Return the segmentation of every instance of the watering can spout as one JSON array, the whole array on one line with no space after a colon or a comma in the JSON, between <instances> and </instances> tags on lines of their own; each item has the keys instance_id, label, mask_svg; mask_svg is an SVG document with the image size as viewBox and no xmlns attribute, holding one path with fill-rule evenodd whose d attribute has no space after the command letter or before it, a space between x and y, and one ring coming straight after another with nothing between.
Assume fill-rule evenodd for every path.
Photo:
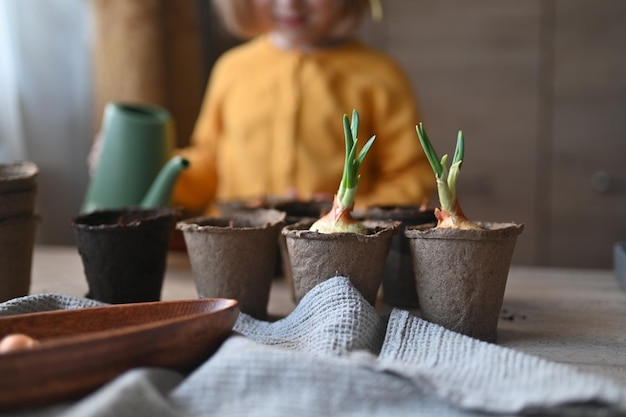
<instances>
[{"instance_id":1,"label":"watering can spout","mask_svg":"<svg viewBox=\"0 0 626 417\"><path fill-rule=\"evenodd\" d=\"M163 167L160 171L147 192L140 204L141 207L146 208L152 208L163 207L169 205L169 201L175 184L181 172L189 167L189 161L181 156L173 156Z\"/></svg>"}]
</instances>

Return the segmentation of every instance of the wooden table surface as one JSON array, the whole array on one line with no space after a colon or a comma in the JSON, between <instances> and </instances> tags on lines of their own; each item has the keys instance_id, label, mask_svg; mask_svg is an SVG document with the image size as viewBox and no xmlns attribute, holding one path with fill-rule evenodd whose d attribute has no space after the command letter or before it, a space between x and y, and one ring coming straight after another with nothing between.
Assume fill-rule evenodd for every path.
<instances>
[{"instance_id":1,"label":"wooden table surface","mask_svg":"<svg viewBox=\"0 0 626 417\"><path fill-rule=\"evenodd\" d=\"M606 376L626 385L626 292L619 285L612 271L523 267L514 267L510 270L501 319L498 326L498 344L555 361L571 364L584 370ZM71 246L45 246L37 245L33 257L31 294L49 292L80 296L85 296L87 289L82 264L76 248ZM188 258L186 252L170 252L162 295L163 300L188 299L197 297ZM268 309L270 316L281 317L290 313L294 307L289 284L277 278L272 287ZM386 306L380 306L383 312Z\"/></svg>"}]
</instances>

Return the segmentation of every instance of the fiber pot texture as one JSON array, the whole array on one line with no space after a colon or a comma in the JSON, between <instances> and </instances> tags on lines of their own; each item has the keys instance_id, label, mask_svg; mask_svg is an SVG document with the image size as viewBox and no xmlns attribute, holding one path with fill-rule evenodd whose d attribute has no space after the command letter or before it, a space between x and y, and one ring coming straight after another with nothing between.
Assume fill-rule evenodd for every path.
<instances>
[{"instance_id":1,"label":"fiber pot texture","mask_svg":"<svg viewBox=\"0 0 626 417\"><path fill-rule=\"evenodd\" d=\"M8 219L0 220L0 303L13 298L25 296L29 294L31 279L32 257L37 225L39 221L38 216L24 216L20 217L13 217Z\"/></svg>"},{"instance_id":2,"label":"fiber pot texture","mask_svg":"<svg viewBox=\"0 0 626 417\"><path fill-rule=\"evenodd\" d=\"M327 201L305 200L297 200L280 198L275 201L271 199L260 201L223 201L218 203L221 215L221 217L228 217L233 214L254 210L265 209L272 209L284 212L286 216L284 221L286 225L293 224L300 221L317 219L328 212L332 206L332 202ZM276 264L274 273L275 277L284 277L289 283L291 279L289 263L287 254L285 241L283 236L279 233L278 244L279 248L276 255Z\"/></svg>"},{"instance_id":3,"label":"fiber pot texture","mask_svg":"<svg viewBox=\"0 0 626 417\"><path fill-rule=\"evenodd\" d=\"M87 297L112 304L159 301L165 272L169 237L174 225L178 211L171 209L150 209L128 208L97 211L76 217L72 222L78 250L82 260L89 289Z\"/></svg>"},{"instance_id":4,"label":"fiber pot texture","mask_svg":"<svg viewBox=\"0 0 626 417\"><path fill-rule=\"evenodd\" d=\"M295 300L299 302L306 293L318 284L335 276L346 276L369 303L375 305L377 295L382 279L385 261L388 254L393 236L398 232L400 222L390 221L363 221L369 234L343 233L324 234L308 230L314 221L306 221L287 226L281 232L285 236L293 284Z\"/></svg>"},{"instance_id":5,"label":"fiber pot texture","mask_svg":"<svg viewBox=\"0 0 626 417\"><path fill-rule=\"evenodd\" d=\"M286 213L286 217L285 221L286 225L290 225L300 222L313 222L330 211L333 203L325 201L310 201L294 201L282 202L276 205L275 208ZM279 252L277 273L280 273L288 283L292 283L291 269L285 237L282 233L279 236Z\"/></svg>"},{"instance_id":6,"label":"fiber pot texture","mask_svg":"<svg viewBox=\"0 0 626 417\"><path fill-rule=\"evenodd\" d=\"M435 229L433 225L408 227L404 232L409 241L413 262L413 266L422 318L452 330L484 341L493 342L497 339L497 326L504 295L508 273L517 237L523 231L524 225L511 223L479 223L486 230Z\"/></svg>"},{"instance_id":7,"label":"fiber pot texture","mask_svg":"<svg viewBox=\"0 0 626 417\"><path fill-rule=\"evenodd\" d=\"M187 248L198 295L207 298L231 298L239 301L241 311L259 319L266 319L271 283L273 278L280 230L284 225L285 213L271 209L259 209L234 212L225 217L196 217L177 223L177 229L182 231Z\"/></svg>"},{"instance_id":8,"label":"fiber pot texture","mask_svg":"<svg viewBox=\"0 0 626 417\"><path fill-rule=\"evenodd\" d=\"M418 308L419 304L413 271L411 254L408 240L404 234L406 226L412 226L432 223L436 221L433 209L424 209L419 206L409 205L407 206L377 206L369 207L364 214L366 218L374 220L393 220L401 222L399 232L393 237L391 247L385 264L382 285L384 302L390 306L402 308Z\"/></svg>"}]
</instances>

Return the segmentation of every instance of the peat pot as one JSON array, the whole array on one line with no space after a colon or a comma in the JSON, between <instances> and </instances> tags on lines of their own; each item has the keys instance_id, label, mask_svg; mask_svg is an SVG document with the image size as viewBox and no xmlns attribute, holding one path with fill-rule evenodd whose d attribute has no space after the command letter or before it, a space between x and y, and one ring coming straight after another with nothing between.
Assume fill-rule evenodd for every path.
<instances>
[{"instance_id":1,"label":"peat pot","mask_svg":"<svg viewBox=\"0 0 626 417\"><path fill-rule=\"evenodd\" d=\"M354 286L370 304L375 305L377 294L382 280L385 261L388 254L393 236L398 232L400 222L394 221L363 221L369 234L347 233L339 233L325 234L308 230L314 220L292 224L284 227L282 233L286 240L287 249L295 299L297 303L310 290L318 284L335 276L343 276L348 277Z\"/></svg>"},{"instance_id":2,"label":"peat pot","mask_svg":"<svg viewBox=\"0 0 626 417\"><path fill-rule=\"evenodd\" d=\"M173 209L164 209L124 208L96 211L76 217L72 222L78 250L82 260L89 289L87 297L104 302L114 304L159 301L165 272L169 237L177 217L178 211Z\"/></svg>"},{"instance_id":3,"label":"peat pot","mask_svg":"<svg viewBox=\"0 0 626 417\"><path fill-rule=\"evenodd\" d=\"M332 207L332 202L326 201L316 201L312 200L304 201L297 201L286 201L276 204L275 208L286 213L285 224L289 225L304 221L314 221L326 214ZM277 260L277 269L276 274L284 278L287 283L289 283L292 289L292 295L295 300L293 289L290 264L285 237L281 232L278 239L279 248Z\"/></svg>"},{"instance_id":4,"label":"peat pot","mask_svg":"<svg viewBox=\"0 0 626 417\"><path fill-rule=\"evenodd\" d=\"M508 273L517 237L523 231L524 225L511 223L479 223L485 230L436 229L433 225L407 227L405 234L409 241L412 257L415 280L422 318L457 332L485 341L494 342L497 337L497 326L504 295Z\"/></svg>"},{"instance_id":5,"label":"peat pot","mask_svg":"<svg viewBox=\"0 0 626 417\"><path fill-rule=\"evenodd\" d=\"M267 307L270 289L275 269L278 246L278 237L281 229L284 225L285 213L271 209L233 211L224 217L194 217L177 223L176 228L182 231L190 260L196 288L199 296L205 298L228 298L238 300L241 311L259 319L265 319L267 315Z\"/></svg>"},{"instance_id":6,"label":"peat pot","mask_svg":"<svg viewBox=\"0 0 626 417\"><path fill-rule=\"evenodd\" d=\"M432 223L436 221L433 209L424 209L419 206L408 205L406 206L373 206L368 208L365 213L365 218L376 220L393 220L401 222L399 231L393 238L389 254L385 263L382 285L383 300L388 306L403 308L419 308L408 238L404 234L404 229L408 226L412 226Z\"/></svg>"}]
</instances>

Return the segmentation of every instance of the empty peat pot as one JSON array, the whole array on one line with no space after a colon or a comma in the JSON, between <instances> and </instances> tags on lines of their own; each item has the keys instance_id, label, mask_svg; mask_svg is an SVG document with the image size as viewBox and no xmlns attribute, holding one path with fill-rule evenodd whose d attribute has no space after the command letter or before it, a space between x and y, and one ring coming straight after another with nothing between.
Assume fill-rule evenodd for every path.
<instances>
[{"instance_id":1,"label":"empty peat pot","mask_svg":"<svg viewBox=\"0 0 626 417\"><path fill-rule=\"evenodd\" d=\"M178 211L173 209L153 209L127 208L97 211L74 218L72 222L78 250L82 260L89 289L87 297L111 304L160 301L163 280L165 271L169 237L177 217Z\"/></svg>"},{"instance_id":2,"label":"empty peat pot","mask_svg":"<svg viewBox=\"0 0 626 417\"><path fill-rule=\"evenodd\" d=\"M407 227L405 233L410 245L415 279L422 318L457 332L485 341L494 342L497 337L497 327L503 300L510 265L517 237L523 231L524 225L511 223L492 223L476 222L485 230L463 230L444 228L434 228L434 225Z\"/></svg>"},{"instance_id":3,"label":"empty peat pot","mask_svg":"<svg viewBox=\"0 0 626 417\"><path fill-rule=\"evenodd\" d=\"M241 311L259 319L266 319L271 284L274 276L278 246L278 236L284 224L285 213L271 209L249 209L251 210L234 211L222 217L201 216L177 222L176 228L182 231L187 248L198 295L203 298L227 298L239 300Z\"/></svg>"}]
</instances>

